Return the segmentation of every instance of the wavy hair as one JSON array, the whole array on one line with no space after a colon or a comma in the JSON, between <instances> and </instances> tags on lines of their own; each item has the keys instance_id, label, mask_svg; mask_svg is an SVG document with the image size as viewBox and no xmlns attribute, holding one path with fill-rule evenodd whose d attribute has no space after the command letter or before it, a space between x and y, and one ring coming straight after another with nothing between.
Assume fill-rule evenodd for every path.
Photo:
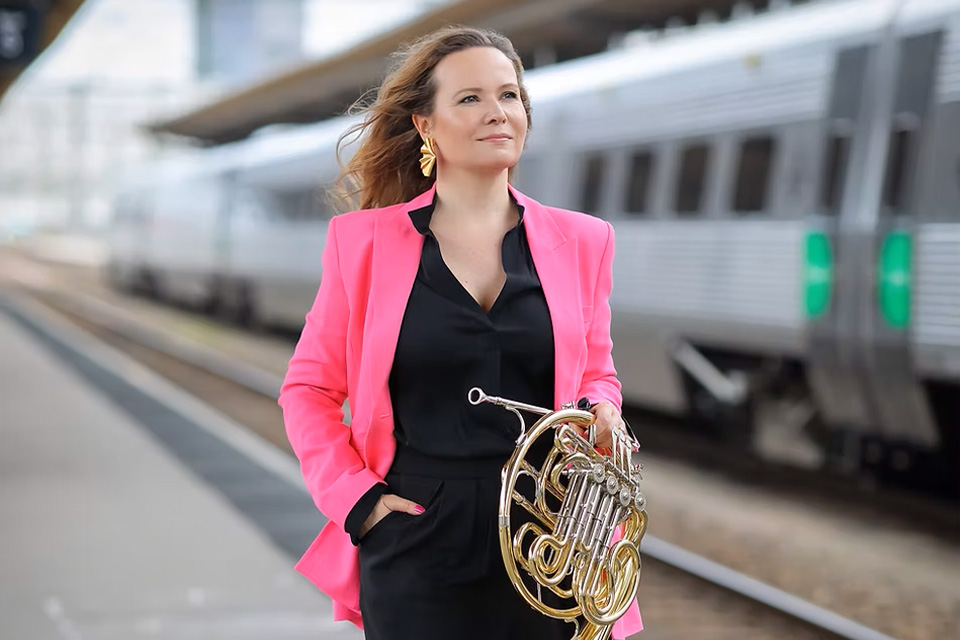
<instances>
[{"instance_id":1,"label":"wavy hair","mask_svg":"<svg viewBox=\"0 0 960 640\"><path fill-rule=\"evenodd\" d=\"M528 129L532 123L529 97L522 81L523 65L510 40L495 31L461 26L450 26L431 33L402 48L392 56L390 69L370 105L363 104L368 97L361 97L350 109L351 114L364 116L362 121L352 126L339 138L336 149L341 172L331 187L336 209L340 210L377 208L405 202L428 189L435 180L435 176L423 177L419 163L422 140L412 121L412 115L430 116L433 111L436 91L433 72L438 63L449 54L473 47L492 47L498 49L512 62L517 74L521 100L527 116ZM342 164L341 155L346 141L352 137L351 144L359 140L359 146L347 164Z\"/></svg>"}]
</instances>

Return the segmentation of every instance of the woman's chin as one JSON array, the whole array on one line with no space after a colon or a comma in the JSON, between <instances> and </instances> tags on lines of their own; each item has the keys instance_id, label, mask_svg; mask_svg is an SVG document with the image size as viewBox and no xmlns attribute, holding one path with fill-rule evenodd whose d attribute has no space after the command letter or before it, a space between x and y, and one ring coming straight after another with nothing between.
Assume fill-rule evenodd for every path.
<instances>
[{"instance_id":1,"label":"woman's chin","mask_svg":"<svg viewBox=\"0 0 960 640\"><path fill-rule=\"evenodd\" d=\"M517 164L519 159L515 158L505 159L507 158L500 158L498 159L492 159L488 162L476 163L470 165L467 169L472 172L495 175L502 173L511 169Z\"/></svg>"}]
</instances>

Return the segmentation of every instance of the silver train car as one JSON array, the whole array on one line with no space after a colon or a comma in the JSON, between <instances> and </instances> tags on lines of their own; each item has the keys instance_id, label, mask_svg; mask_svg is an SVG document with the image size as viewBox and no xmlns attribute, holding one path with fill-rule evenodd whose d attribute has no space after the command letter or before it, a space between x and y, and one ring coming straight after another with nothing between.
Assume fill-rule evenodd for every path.
<instances>
[{"instance_id":1,"label":"silver train car","mask_svg":"<svg viewBox=\"0 0 960 640\"><path fill-rule=\"evenodd\" d=\"M836 0L804 4L658 34L631 34L617 50L532 71L526 77L534 107L534 127L516 177L521 190L548 204L582 210L612 221L618 234L612 303L615 356L628 402L672 414L697 415L765 457L818 467L829 465L912 475L956 492L960 451L960 0ZM333 142L351 121L340 119L254 138L146 170L118 196L109 273L117 286L146 288L155 294L216 308L237 317L299 327L315 292L327 216L319 186L336 175Z\"/></svg>"}]
</instances>

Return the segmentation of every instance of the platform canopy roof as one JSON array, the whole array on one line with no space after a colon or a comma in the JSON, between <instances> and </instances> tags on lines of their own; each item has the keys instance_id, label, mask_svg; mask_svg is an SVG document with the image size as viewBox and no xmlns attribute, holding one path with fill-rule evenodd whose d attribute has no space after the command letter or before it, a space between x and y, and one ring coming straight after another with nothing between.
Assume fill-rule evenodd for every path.
<instances>
[{"instance_id":1,"label":"platform canopy roof","mask_svg":"<svg viewBox=\"0 0 960 640\"><path fill-rule=\"evenodd\" d=\"M357 98L380 82L387 67L389 57L400 45L448 24L461 24L494 28L511 38L521 55L527 68L602 52L621 34L641 28L661 28L671 20L694 21L707 10L722 18L735 9L733 0L458 0L441 6L393 29L380 34L330 57L306 63L223 96L215 101L168 120L153 122L146 125L151 132L189 136L208 146L242 139L262 127L273 124L314 122L344 113ZM751 0L737 5L763 6L779 0Z\"/></svg>"},{"instance_id":2,"label":"platform canopy roof","mask_svg":"<svg viewBox=\"0 0 960 640\"><path fill-rule=\"evenodd\" d=\"M51 45L84 2L84 0L0 0L0 100L23 72L47 47Z\"/></svg>"}]
</instances>

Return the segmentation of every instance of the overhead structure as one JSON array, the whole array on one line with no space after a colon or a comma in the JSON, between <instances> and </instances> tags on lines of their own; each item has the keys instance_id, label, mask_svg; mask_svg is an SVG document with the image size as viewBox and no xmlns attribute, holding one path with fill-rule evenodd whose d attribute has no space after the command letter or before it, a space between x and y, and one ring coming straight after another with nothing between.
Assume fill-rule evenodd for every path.
<instances>
[{"instance_id":1,"label":"overhead structure","mask_svg":"<svg viewBox=\"0 0 960 640\"><path fill-rule=\"evenodd\" d=\"M705 13L722 18L733 12L774 4L779 0L754 0L750 2L734 2L730 0L460 0L442 6L331 57L308 63L235 92L178 117L148 124L147 128L153 132L192 137L204 145L221 144L245 138L258 129L271 124L316 122L343 113L366 91L378 85L389 63L389 56L402 45L445 25L460 24L493 28L508 36L518 49L526 67L530 68L604 51L623 34L643 28L662 28L673 22L692 24Z\"/></svg>"},{"instance_id":2,"label":"overhead structure","mask_svg":"<svg viewBox=\"0 0 960 640\"><path fill-rule=\"evenodd\" d=\"M56 39L85 0L0 0L0 100L25 69Z\"/></svg>"}]
</instances>

